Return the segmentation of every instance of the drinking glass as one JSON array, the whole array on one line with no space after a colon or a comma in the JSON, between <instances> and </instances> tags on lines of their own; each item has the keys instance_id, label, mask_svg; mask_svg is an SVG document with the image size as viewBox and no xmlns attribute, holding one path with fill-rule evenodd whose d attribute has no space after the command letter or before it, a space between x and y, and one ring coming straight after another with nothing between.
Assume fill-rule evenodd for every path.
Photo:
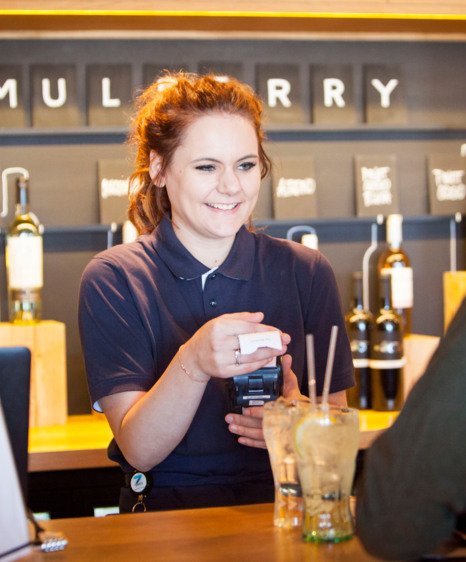
<instances>
[{"instance_id":1,"label":"drinking glass","mask_svg":"<svg viewBox=\"0 0 466 562\"><path fill-rule=\"evenodd\" d=\"M358 410L352 408L326 407L318 406L310 411L298 421L294 428L294 442L299 475L304 502L303 525L303 537L306 542L324 542L337 543L351 538L354 534L354 524L349 503L355 468L355 462L359 445L359 418Z\"/></svg>"},{"instance_id":2,"label":"drinking glass","mask_svg":"<svg viewBox=\"0 0 466 562\"><path fill-rule=\"evenodd\" d=\"M289 401L281 397L275 401L267 402L264 406L263 429L273 474L275 490L274 513L274 525L283 528L289 528L300 526L302 522L302 495L298 476L296 460L293 444L293 427L297 420L308 412L310 405L307 400Z\"/></svg>"}]
</instances>

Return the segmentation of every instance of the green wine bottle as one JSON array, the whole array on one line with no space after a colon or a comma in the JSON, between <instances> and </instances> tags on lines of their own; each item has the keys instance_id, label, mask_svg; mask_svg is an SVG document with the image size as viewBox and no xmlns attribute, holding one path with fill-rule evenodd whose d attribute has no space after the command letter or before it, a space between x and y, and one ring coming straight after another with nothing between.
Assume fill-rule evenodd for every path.
<instances>
[{"instance_id":1,"label":"green wine bottle","mask_svg":"<svg viewBox=\"0 0 466 562\"><path fill-rule=\"evenodd\" d=\"M6 257L9 309L9 318L12 323L26 324L40 321L42 309L43 265L43 243L40 224L36 216L29 211L28 179L21 175L16 181L16 200L15 217L7 232L6 243Z\"/></svg>"}]
</instances>

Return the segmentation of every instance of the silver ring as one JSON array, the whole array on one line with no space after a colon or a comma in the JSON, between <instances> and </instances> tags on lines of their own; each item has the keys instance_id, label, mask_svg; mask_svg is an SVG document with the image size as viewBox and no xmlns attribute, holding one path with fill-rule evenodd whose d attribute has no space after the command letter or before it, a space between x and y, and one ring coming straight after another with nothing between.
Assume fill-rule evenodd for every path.
<instances>
[{"instance_id":1,"label":"silver ring","mask_svg":"<svg viewBox=\"0 0 466 562\"><path fill-rule=\"evenodd\" d=\"M241 362L240 360L241 354L239 349L237 349L234 351L235 359L235 365L239 366L240 364L241 366Z\"/></svg>"}]
</instances>

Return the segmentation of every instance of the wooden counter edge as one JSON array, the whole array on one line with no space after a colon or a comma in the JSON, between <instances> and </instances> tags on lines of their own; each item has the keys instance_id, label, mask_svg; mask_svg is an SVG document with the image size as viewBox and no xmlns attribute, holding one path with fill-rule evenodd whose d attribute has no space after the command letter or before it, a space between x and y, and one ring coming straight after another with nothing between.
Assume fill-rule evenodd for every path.
<instances>
[{"instance_id":1,"label":"wooden counter edge","mask_svg":"<svg viewBox=\"0 0 466 562\"><path fill-rule=\"evenodd\" d=\"M110 467L115 467L119 466L108 458L106 447L99 449L72 450L64 451L36 452L29 453L28 460L28 472L52 471L82 469Z\"/></svg>"}]
</instances>

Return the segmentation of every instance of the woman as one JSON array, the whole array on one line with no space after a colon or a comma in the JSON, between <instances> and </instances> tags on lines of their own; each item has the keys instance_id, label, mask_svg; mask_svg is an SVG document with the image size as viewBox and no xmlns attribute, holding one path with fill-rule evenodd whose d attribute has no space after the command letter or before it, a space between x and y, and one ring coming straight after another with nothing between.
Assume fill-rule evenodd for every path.
<instances>
[{"instance_id":1,"label":"woman","mask_svg":"<svg viewBox=\"0 0 466 562\"><path fill-rule=\"evenodd\" d=\"M228 410L226 384L231 376L253 372L289 350L283 359L285 397L299 397L299 386L305 387L305 333L314 333L318 387L321 391L331 325L340 326L331 393L332 402L345 403L345 389L353 384L352 363L333 272L323 255L295 243L251 232L243 225L249 222L258 197L261 180L269 171L269 161L262 146L261 103L250 87L233 79L219 81L213 76L178 74L167 74L142 93L132 135L137 148L129 215L141 235L136 242L117 246L96 256L86 268L81 284L79 322L92 405L105 413L115 438L110 447L109 456L120 463L128 478L120 498L120 511L128 511L141 499L149 510L273 501L273 483L262 431L262 408L250 408L237 415ZM238 334L279 329L282 349L261 348L247 356L238 352ZM134 468L152 477L154 487L136 499L128 484ZM291 372L291 355L298 376Z\"/></svg>"}]
</instances>

